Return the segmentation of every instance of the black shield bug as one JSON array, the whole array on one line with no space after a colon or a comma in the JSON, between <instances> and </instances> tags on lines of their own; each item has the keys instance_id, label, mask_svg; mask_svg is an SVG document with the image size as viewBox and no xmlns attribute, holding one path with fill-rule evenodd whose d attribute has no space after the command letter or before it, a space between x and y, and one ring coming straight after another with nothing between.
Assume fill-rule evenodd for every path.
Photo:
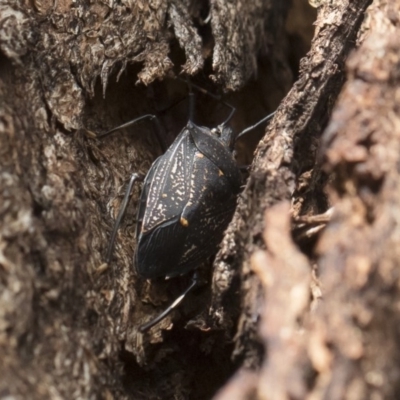
<instances>
[{"instance_id":1,"label":"black shield bug","mask_svg":"<svg viewBox=\"0 0 400 400\"><path fill-rule=\"evenodd\" d=\"M269 115L236 136L227 124L236 110L230 105L221 101L232 110L227 120L214 129L196 125L193 121L194 102L191 86L219 100L216 96L195 85L188 83L190 104L189 121L164 154L155 160L144 179L137 216L135 264L137 272L142 278L149 279L176 277L192 271L205 260L216 253L224 231L232 218L241 185L241 172L234 159L233 151L236 140L243 135L271 118L273 114ZM126 209L134 183L144 178L134 173L131 178L112 233L107 254L107 263L111 258L116 234ZM197 284L197 274L194 272L191 284L168 308L154 319L138 328L142 332L148 330L170 313ZM99 136L101 138L144 119L158 120L156 116L148 114L131 121ZM159 136L160 144L164 140Z\"/></svg>"}]
</instances>

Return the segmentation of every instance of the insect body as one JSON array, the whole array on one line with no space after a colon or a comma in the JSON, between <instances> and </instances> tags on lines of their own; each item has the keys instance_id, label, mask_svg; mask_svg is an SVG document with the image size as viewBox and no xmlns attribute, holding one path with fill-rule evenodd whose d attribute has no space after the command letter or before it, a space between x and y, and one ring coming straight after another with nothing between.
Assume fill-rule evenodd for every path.
<instances>
[{"instance_id":1,"label":"insect body","mask_svg":"<svg viewBox=\"0 0 400 400\"><path fill-rule=\"evenodd\" d=\"M204 260L215 253L223 233L232 217L236 204L237 195L240 191L241 179L240 171L232 157L232 132L230 128L223 126L218 131L198 126L189 122L166 152L154 162L145 179L139 207L137 230L138 244L136 252L136 269L143 278L172 277L184 274L195 268Z\"/></svg>"},{"instance_id":2,"label":"insect body","mask_svg":"<svg viewBox=\"0 0 400 400\"><path fill-rule=\"evenodd\" d=\"M193 95L190 90L190 116L187 124L169 148L152 165L145 178L138 211L136 232L138 241L135 257L136 270L141 277L148 279L163 277L169 278L185 274L195 269L203 261L215 253L224 231L232 218L241 184L241 174L232 154L236 139L271 118L272 114L235 136L227 124L235 111L233 107L223 102L227 106L231 108L232 112L226 121L214 129L198 126L193 123ZM133 173L113 230L107 254L107 261L110 261L117 231L126 209L134 182L142 178ZM197 284L197 274L194 273L191 285L168 308L154 319L138 328L142 332L149 329L170 313ZM145 118L158 121L154 115L144 115L97 137L102 138L120 129L131 125ZM199 90L204 90L194 85Z\"/></svg>"}]
</instances>

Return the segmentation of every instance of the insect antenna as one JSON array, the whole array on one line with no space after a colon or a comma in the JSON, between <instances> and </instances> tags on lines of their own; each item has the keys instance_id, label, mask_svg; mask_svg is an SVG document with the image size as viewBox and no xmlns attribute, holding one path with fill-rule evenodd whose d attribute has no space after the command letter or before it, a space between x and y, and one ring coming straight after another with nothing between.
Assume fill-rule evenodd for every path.
<instances>
[{"instance_id":1,"label":"insect antenna","mask_svg":"<svg viewBox=\"0 0 400 400\"><path fill-rule=\"evenodd\" d=\"M188 77L186 81L189 89L189 121L194 122L195 103L195 99L194 94L192 89L192 85Z\"/></svg>"},{"instance_id":2,"label":"insect antenna","mask_svg":"<svg viewBox=\"0 0 400 400\"><path fill-rule=\"evenodd\" d=\"M236 111L236 108L230 104L222 100L222 96L214 94L199 86L191 82L190 82L189 78L184 79L179 77L177 77L178 80L183 81L187 83L189 87L189 94L191 100L189 112L189 120L193 122L194 104L194 96L191 88L195 88L196 90L213 98L230 109L231 109L231 111L229 115L226 119L227 120L223 121L221 125L225 125L229 123Z\"/></svg>"},{"instance_id":3,"label":"insect antenna","mask_svg":"<svg viewBox=\"0 0 400 400\"><path fill-rule=\"evenodd\" d=\"M272 119L276 112L275 110L274 112L270 114L263 118L255 124L245 129L236 136L236 140L237 140L242 137L246 134L265 122L270 121L268 120Z\"/></svg>"},{"instance_id":4,"label":"insect antenna","mask_svg":"<svg viewBox=\"0 0 400 400\"><path fill-rule=\"evenodd\" d=\"M99 139L103 139L116 132L120 130L131 126L143 120L149 119L149 120L154 122L156 127L155 132L161 148L164 153L168 147L165 141L163 133L163 129L161 123L159 119L156 115L151 114L147 114L131 120L108 131L104 133L95 136Z\"/></svg>"}]
</instances>

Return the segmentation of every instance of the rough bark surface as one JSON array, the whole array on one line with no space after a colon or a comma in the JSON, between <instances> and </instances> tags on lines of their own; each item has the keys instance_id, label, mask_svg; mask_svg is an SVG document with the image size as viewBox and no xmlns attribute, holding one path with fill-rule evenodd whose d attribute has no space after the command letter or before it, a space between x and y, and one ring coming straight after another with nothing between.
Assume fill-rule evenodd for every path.
<instances>
[{"instance_id":1,"label":"rough bark surface","mask_svg":"<svg viewBox=\"0 0 400 400\"><path fill-rule=\"evenodd\" d=\"M394 0L319 1L312 49L296 68L306 49L314 16L302 1L284 2L276 0L227 1L153 0L103 2L36 1L22 2L7 0L0 7L0 398L55 398L208 399L216 393L216 399L398 398L398 316L398 166L399 8ZM110 265L103 263L110 233L131 173L145 173L160 150L151 123L142 123L99 142L92 135L144 114L159 114L165 140L169 144L187 121L186 85L173 77L181 73L194 76L193 81L213 92L239 91L224 96L238 110L231 124L238 132L272 111L286 95L258 148L248 180L211 272L207 266L201 270L207 283L189 297L183 306L146 334L140 334L137 327L159 313L187 285L188 277L150 282L139 279L132 265L135 243L135 215L140 187L135 188ZM298 244L290 217L313 216L327 210L328 204L334 206L333 217L320 237ZM197 96L196 122L212 127L224 120L229 110L200 92ZM257 138L237 143L238 160L249 163ZM342 89L334 114L330 113Z\"/></svg>"},{"instance_id":2,"label":"rough bark surface","mask_svg":"<svg viewBox=\"0 0 400 400\"><path fill-rule=\"evenodd\" d=\"M264 227L263 212L277 202L291 199L294 206L294 214L316 214L325 211L326 203L323 192L323 183L316 158L319 138L344 80L344 63L349 53L353 48L366 8L370 2L365 0L350 4L346 2L325 2L319 9L315 33L310 52L301 62L299 78L281 104L274 119L268 128L266 135L258 146L250 177L240 199L235 217L227 232L213 269L213 297L210 313L216 326L226 328L237 323L231 319L236 315L233 307L237 307L241 310L236 335L236 354L243 355L248 365L256 366L260 361L259 343L255 322L260 314L263 302L263 292L258 276L252 272L249 255L264 246L261 237ZM234 293L240 288L241 299Z\"/></svg>"},{"instance_id":3,"label":"rough bark surface","mask_svg":"<svg viewBox=\"0 0 400 400\"><path fill-rule=\"evenodd\" d=\"M347 82L339 98L331 119L322 136L321 157L324 172L332 177L326 188L329 202L334 208L333 215L314 248L314 258L318 272L318 282L310 273L312 264L294 245L289 226L289 206L282 201L267 210L265 214L263 239L266 249L254 252L250 264L251 271L260 280L264 294L264 302L260 307L260 323L256 333L266 352L258 372L239 371L217 396L218 400L231 399L232 389L238 398L281 399L395 399L399 397L398 299L399 295L398 215L399 199L399 118L398 106L400 49L398 40L400 8L396 1L376 1L369 7L365 21L359 32L359 47L347 60ZM314 300L309 304L310 287ZM321 293L321 288L323 301L317 301ZM245 375L247 384L241 385Z\"/></svg>"}]
</instances>

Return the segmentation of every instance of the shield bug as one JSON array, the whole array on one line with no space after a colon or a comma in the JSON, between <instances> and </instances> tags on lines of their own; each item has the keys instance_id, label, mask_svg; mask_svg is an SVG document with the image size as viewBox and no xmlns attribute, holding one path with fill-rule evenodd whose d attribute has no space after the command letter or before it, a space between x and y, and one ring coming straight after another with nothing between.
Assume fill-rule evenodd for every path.
<instances>
[{"instance_id":1,"label":"shield bug","mask_svg":"<svg viewBox=\"0 0 400 400\"><path fill-rule=\"evenodd\" d=\"M157 158L153 163L144 179L136 173L132 175L117 218L115 223L107 253L107 263L111 258L116 234L125 212L134 183L139 180L144 180L137 213L135 265L138 275L144 279L171 278L191 272L205 260L216 253L224 231L232 218L242 183L240 170L233 155L236 139L271 118L272 114L235 136L228 123L236 110L224 101L220 101L232 110L227 120L213 129L196 125L193 121L194 102L191 86L219 100L216 96L195 85L189 83L189 121L163 155ZM185 291L163 312L154 319L138 328L142 332L148 330L171 312L197 284L197 274L195 271L192 281ZM131 121L99 136L103 138L120 129L136 123L144 119L150 119L159 124L156 116L148 114ZM157 129L160 142L163 148L163 139Z\"/></svg>"}]
</instances>

